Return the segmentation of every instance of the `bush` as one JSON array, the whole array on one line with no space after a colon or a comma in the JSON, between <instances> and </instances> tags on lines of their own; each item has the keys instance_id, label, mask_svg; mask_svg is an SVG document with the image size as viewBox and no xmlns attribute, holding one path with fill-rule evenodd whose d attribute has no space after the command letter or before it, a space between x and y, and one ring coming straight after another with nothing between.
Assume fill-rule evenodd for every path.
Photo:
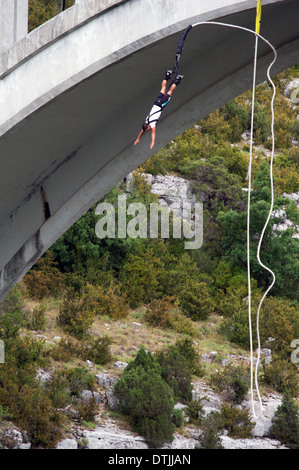
<instances>
[{"instance_id":1,"label":"bush","mask_svg":"<svg viewBox=\"0 0 299 470\"><path fill-rule=\"evenodd\" d=\"M182 411L178 409L174 409L171 418L171 420L177 428L179 428L183 426L184 418L183 412Z\"/></svg>"},{"instance_id":2,"label":"bush","mask_svg":"<svg viewBox=\"0 0 299 470\"><path fill-rule=\"evenodd\" d=\"M202 402L201 404L202 399L198 399L196 400L192 400L187 403L188 407L186 412L189 419L191 423L196 423L201 422L204 412Z\"/></svg>"},{"instance_id":3,"label":"bush","mask_svg":"<svg viewBox=\"0 0 299 470\"><path fill-rule=\"evenodd\" d=\"M97 307L96 301L93 297L93 286L87 286L87 292L81 296L70 289L64 299L60 307L59 313L57 320L58 325L62 326L65 331L79 338L84 338L86 335L94 320Z\"/></svg>"},{"instance_id":4,"label":"bush","mask_svg":"<svg viewBox=\"0 0 299 470\"><path fill-rule=\"evenodd\" d=\"M174 345L169 346L166 352L161 352L158 356L158 360L161 367L161 372L164 379L174 391L174 394L177 399L181 399L186 402L190 401L192 397L192 383L191 385L192 374L200 375L204 372L201 367L199 356L192 343L191 338L186 338L182 340L178 340Z\"/></svg>"},{"instance_id":5,"label":"bush","mask_svg":"<svg viewBox=\"0 0 299 470\"><path fill-rule=\"evenodd\" d=\"M252 437L252 431L255 424L251 422L249 415L249 410L247 409L243 411L238 408L232 404L224 403L221 408L221 419L223 428L227 430L230 437L235 438L248 438Z\"/></svg>"},{"instance_id":6,"label":"bush","mask_svg":"<svg viewBox=\"0 0 299 470\"><path fill-rule=\"evenodd\" d=\"M4 408L8 408L14 423L26 432L33 447L41 447L51 448L55 446L62 436L61 427L62 422L61 417L57 411L53 410L51 401L46 391L38 386L36 384L32 375L32 369L16 369L11 365L5 364L6 370L1 370L0 377L0 400Z\"/></svg>"},{"instance_id":7,"label":"bush","mask_svg":"<svg viewBox=\"0 0 299 470\"><path fill-rule=\"evenodd\" d=\"M0 424L3 419L8 419L13 418L13 416L10 412L8 407L3 407L1 404L0 406Z\"/></svg>"},{"instance_id":8,"label":"bush","mask_svg":"<svg viewBox=\"0 0 299 470\"><path fill-rule=\"evenodd\" d=\"M94 398L92 398L87 401L86 401L82 399L76 404L76 409L80 418L81 421L94 422L96 416L98 412L98 406Z\"/></svg>"},{"instance_id":9,"label":"bush","mask_svg":"<svg viewBox=\"0 0 299 470\"><path fill-rule=\"evenodd\" d=\"M172 434L176 426L171 421L174 403L172 390L162 378L157 369L151 367L147 370L139 365L135 367L125 371L123 377L115 384L114 391L115 395L120 399L119 408L122 413L129 415L132 420L134 429L142 435L143 435L150 447L161 447L164 443L173 440Z\"/></svg>"},{"instance_id":10,"label":"bush","mask_svg":"<svg viewBox=\"0 0 299 470\"><path fill-rule=\"evenodd\" d=\"M282 403L277 409L273 418L271 427L269 431L269 435L271 438L279 440L283 444L292 449L299 449L299 411L291 394L289 391L286 391L283 396Z\"/></svg>"},{"instance_id":11,"label":"bush","mask_svg":"<svg viewBox=\"0 0 299 470\"><path fill-rule=\"evenodd\" d=\"M183 335L194 336L196 335L196 331L192 320L186 317L177 310L173 310L175 311L171 312L169 320L169 324L170 328L177 332Z\"/></svg>"},{"instance_id":12,"label":"bush","mask_svg":"<svg viewBox=\"0 0 299 470\"><path fill-rule=\"evenodd\" d=\"M41 305L36 306L33 310L31 314L27 313L26 318L26 324L27 328L29 328L33 330L39 330L43 331L45 330L47 321L46 316L46 305L43 303L39 304Z\"/></svg>"},{"instance_id":13,"label":"bush","mask_svg":"<svg viewBox=\"0 0 299 470\"><path fill-rule=\"evenodd\" d=\"M173 392L171 388L161 376L161 367L153 355L142 347L138 352L135 359L129 363L125 370L123 375L115 385L114 390L115 395L119 398L119 411L129 416L135 430L145 437L147 442L150 447L161 447L164 443L173 440L172 434L175 428L174 424L171 420L174 405Z\"/></svg>"},{"instance_id":14,"label":"bush","mask_svg":"<svg viewBox=\"0 0 299 470\"><path fill-rule=\"evenodd\" d=\"M200 447L202 449L222 449L224 448L221 443L220 434L223 428L221 416L219 412L211 411L206 417L202 419L201 423L201 427L202 433L198 438Z\"/></svg>"},{"instance_id":15,"label":"bush","mask_svg":"<svg viewBox=\"0 0 299 470\"><path fill-rule=\"evenodd\" d=\"M169 346L168 351L171 352L176 352L184 358L189 368L191 373L198 376L203 375L204 373L199 355L194 347L191 338L184 338L186 339L181 339L177 341L174 345Z\"/></svg>"},{"instance_id":16,"label":"bush","mask_svg":"<svg viewBox=\"0 0 299 470\"><path fill-rule=\"evenodd\" d=\"M216 387L216 389L223 393L225 400L227 400L234 403L239 404L243 401L246 395L249 388L249 372L240 366L235 367L233 366L227 366L222 372L218 372L212 375L211 379L211 384Z\"/></svg>"},{"instance_id":17,"label":"bush","mask_svg":"<svg viewBox=\"0 0 299 470\"><path fill-rule=\"evenodd\" d=\"M38 366L44 366L46 362L46 359L44 355L44 347L45 341L44 339L38 340L28 337L20 337L20 336L5 342L5 357L9 364L13 364L15 367L20 369L19 374L21 374L23 368L25 370L27 366L31 368Z\"/></svg>"},{"instance_id":18,"label":"bush","mask_svg":"<svg viewBox=\"0 0 299 470\"><path fill-rule=\"evenodd\" d=\"M192 336L195 334L195 329L191 320L182 315L179 310L178 305L174 301L174 297L164 297L161 299L155 299L151 301L146 310L145 319L150 325L155 326L162 328L170 328L176 331L176 332Z\"/></svg>"},{"instance_id":19,"label":"bush","mask_svg":"<svg viewBox=\"0 0 299 470\"><path fill-rule=\"evenodd\" d=\"M0 317L8 313L11 314L16 313L20 314L22 311L24 306L24 302L22 293L21 289L17 286L11 290L5 298L0 304Z\"/></svg>"},{"instance_id":20,"label":"bush","mask_svg":"<svg viewBox=\"0 0 299 470\"><path fill-rule=\"evenodd\" d=\"M98 303L101 310L99 315L106 315L116 320L126 317L129 311L129 306L127 303L127 295L121 292L121 286L118 284L110 284L105 293L104 289L98 286Z\"/></svg>"},{"instance_id":21,"label":"bush","mask_svg":"<svg viewBox=\"0 0 299 470\"><path fill-rule=\"evenodd\" d=\"M1 317L0 318L0 339L4 340L8 339L12 339L17 337L19 333L19 331L23 323L23 320L21 315L22 314L17 311L13 312L15 313L6 313Z\"/></svg>"},{"instance_id":22,"label":"bush","mask_svg":"<svg viewBox=\"0 0 299 470\"><path fill-rule=\"evenodd\" d=\"M120 272L119 278L122 285L122 290L127 294L130 307L136 308L143 303L148 303L153 299L159 297L159 278L162 270L161 267L161 260L155 252L155 247L147 247L143 245L134 251L128 254Z\"/></svg>"},{"instance_id":23,"label":"bush","mask_svg":"<svg viewBox=\"0 0 299 470\"><path fill-rule=\"evenodd\" d=\"M150 302L147 306L145 316L145 320L152 326L163 328L168 328L170 324L170 320L171 312L175 307L173 303L175 299L174 297L170 297L166 296L161 299L155 299Z\"/></svg>"},{"instance_id":24,"label":"bush","mask_svg":"<svg viewBox=\"0 0 299 470\"><path fill-rule=\"evenodd\" d=\"M57 372L57 371L52 374L51 380L46 383L45 387L48 393L50 399L54 408L64 408L71 403L71 396L68 385L68 381L63 372Z\"/></svg>"},{"instance_id":25,"label":"bush","mask_svg":"<svg viewBox=\"0 0 299 470\"><path fill-rule=\"evenodd\" d=\"M21 396L15 397L15 403L18 403L16 409L11 409L20 427L27 431L29 439L32 442L33 446L41 446L53 448L62 437L62 430L61 426L62 422L62 418L60 414L53 410L51 402L47 395L43 390L38 388L34 389L24 386L22 390Z\"/></svg>"},{"instance_id":26,"label":"bush","mask_svg":"<svg viewBox=\"0 0 299 470\"><path fill-rule=\"evenodd\" d=\"M296 396L298 393L298 384L297 369L296 364L294 364L288 360L284 359L274 356L271 363L267 365L264 363L262 363L263 367L263 372L262 379L264 383L273 388L278 392L283 393L288 390Z\"/></svg>"},{"instance_id":27,"label":"bush","mask_svg":"<svg viewBox=\"0 0 299 470\"><path fill-rule=\"evenodd\" d=\"M171 350L166 355L162 353L159 356L159 362L161 366L162 372L162 377L165 381L172 389L176 400L180 400L187 401L191 400L192 394L192 388L191 381L192 375L190 369L186 360L183 356L181 356L177 350Z\"/></svg>"},{"instance_id":28,"label":"bush","mask_svg":"<svg viewBox=\"0 0 299 470\"><path fill-rule=\"evenodd\" d=\"M63 362L68 362L72 356L77 356L86 361L90 360L100 365L104 365L111 361L112 357L110 350L110 345L112 344L112 340L107 336L97 338L87 337L79 341L73 340L70 338L62 339L57 346L50 350L49 355L55 360Z\"/></svg>"},{"instance_id":29,"label":"bush","mask_svg":"<svg viewBox=\"0 0 299 470\"><path fill-rule=\"evenodd\" d=\"M88 389L93 390L95 383L95 377L89 373L88 369L84 367L75 367L63 372L63 375L66 379L68 383L68 388L72 396L79 397L81 393L84 389Z\"/></svg>"},{"instance_id":30,"label":"bush","mask_svg":"<svg viewBox=\"0 0 299 470\"><path fill-rule=\"evenodd\" d=\"M30 297L36 300L40 300L50 296L57 297L62 290L64 283L64 276L57 267L57 263L53 261L50 251L47 251L36 263L32 269L24 276L24 282Z\"/></svg>"},{"instance_id":31,"label":"bush","mask_svg":"<svg viewBox=\"0 0 299 470\"><path fill-rule=\"evenodd\" d=\"M112 356L110 350L110 345L112 344L112 340L107 336L104 336L99 338L92 338L86 339L83 343L81 354L82 359L86 360L90 360L99 365L104 365L112 360Z\"/></svg>"},{"instance_id":32,"label":"bush","mask_svg":"<svg viewBox=\"0 0 299 470\"><path fill-rule=\"evenodd\" d=\"M182 313L194 320L206 320L210 314L214 312L214 303L211 297L206 282L199 282L195 280L189 279L178 293L178 299L180 303L180 307L182 311Z\"/></svg>"},{"instance_id":33,"label":"bush","mask_svg":"<svg viewBox=\"0 0 299 470\"><path fill-rule=\"evenodd\" d=\"M137 428L136 428L140 434L144 436L150 448L157 448L161 447L164 443L168 443L173 441L173 433L175 429L175 425L171 422L170 418L167 414L163 413L158 415L154 418L150 418L146 417L140 419Z\"/></svg>"}]
</instances>

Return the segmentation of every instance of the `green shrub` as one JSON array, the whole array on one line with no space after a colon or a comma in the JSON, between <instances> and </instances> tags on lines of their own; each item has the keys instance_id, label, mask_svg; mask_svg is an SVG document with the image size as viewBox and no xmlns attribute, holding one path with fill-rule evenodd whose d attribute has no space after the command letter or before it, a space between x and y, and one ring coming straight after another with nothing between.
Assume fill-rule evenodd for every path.
<instances>
[{"instance_id":1,"label":"green shrub","mask_svg":"<svg viewBox=\"0 0 299 470\"><path fill-rule=\"evenodd\" d=\"M108 363L112 360L112 356L110 351L110 347L112 343L112 339L107 336L96 338L87 338L83 343L81 352L78 351L83 360L90 360L99 365L104 365Z\"/></svg>"},{"instance_id":2,"label":"green shrub","mask_svg":"<svg viewBox=\"0 0 299 470\"><path fill-rule=\"evenodd\" d=\"M45 387L48 393L50 399L54 408L64 408L71 403L71 396L68 385L68 381L65 376L63 372L54 372L51 377L50 381L47 382Z\"/></svg>"},{"instance_id":3,"label":"green shrub","mask_svg":"<svg viewBox=\"0 0 299 470\"><path fill-rule=\"evenodd\" d=\"M57 412L53 410L51 402L47 395L43 390L38 388L34 389L24 386L22 390L21 396L17 397L18 406L16 410L12 410L20 427L27 431L29 439L35 447L41 446L53 448L62 437L62 416Z\"/></svg>"},{"instance_id":4,"label":"green shrub","mask_svg":"<svg viewBox=\"0 0 299 470\"><path fill-rule=\"evenodd\" d=\"M159 364L151 352L145 350L144 346L141 346L137 353L136 358L135 356L134 360L130 361L127 367L126 368L126 372L139 367L140 365L144 370L148 371L152 370L157 373L161 375L161 368Z\"/></svg>"},{"instance_id":5,"label":"green shrub","mask_svg":"<svg viewBox=\"0 0 299 470\"><path fill-rule=\"evenodd\" d=\"M57 267L57 263L53 261L50 251L47 251L36 263L24 277L24 283L30 297L36 300L41 300L48 296L58 297L62 290L64 285L64 276Z\"/></svg>"},{"instance_id":6,"label":"green shrub","mask_svg":"<svg viewBox=\"0 0 299 470\"><path fill-rule=\"evenodd\" d=\"M20 336L5 342L5 346L6 360L11 364L20 369L20 374L23 369L27 367L31 368L39 366L45 366L46 362L46 359L44 355L44 348L45 340L43 339L37 340L33 338L27 337L20 337Z\"/></svg>"},{"instance_id":7,"label":"green shrub","mask_svg":"<svg viewBox=\"0 0 299 470\"><path fill-rule=\"evenodd\" d=\"M283 393L288 390L296 396L298 393L298 385L297 368L295 364L286 359L282 359L276 356L274 356L271 363L267 365L262 361L263 369L262 381L269 386L273 388L278 392Z\"/></svg>"},{"instance_id":8,"label":"green shrub","mask_svg":"<svg viewBox=\"0 0 299 470\"><path fill-rule=\"evenodd\" d=\"M62 437L62 418L60 414L54 410L50 399L46 390L39 387L34 379L35 371L27 366L23 369L16 369L12 365L5 363L5 368L0 370L0 401L3 407L8 408L14 423L26 432L33 447L38 447L53 448Z\"/></svg>"},{"instance_id":9,"label":"green shrub","mask_svg":"<svg viewBox=\"0 0 299 470\"><path fill-rule=\"evenodd\" d=\"M169 346L168 352L177 352L180 356L184 358L192 374L199 376L204 374L203 366L202 366L200 357L193 344L192 339L187 337L179 340L178 339L174 345Z\"/></svg>"},{"instance_id":10,"label":"green shrub","mask_svg":"<svg viewBox=\"0 0 299 470\"><path fill-rule=\"evenodd\" d=\"M93 296L93 287L89 285L86 287L87 291L79 296L75 291L70 289L65 296L61 305L57 319L58 325L62 326L65 331L79 338L84 338L86 335L94 320L97 308L97 303Z\"/></svg>"},{"instance_id":11,"label":"green shrub","mask_svg":"<svg viewBox=\"0 0 299 470\"><path fill-rule=\"evenodd\" d=\"M142 347L138 352L135 359L129 363L125 370L123 375L117 382L114 387L114 392L119 400L119 411L129 416L135 430L143 435L150 447L160 447L166 442L170 442L173 438L172 434L175 428L174 424L171 420L174 405L173 392L171 388L161 376L161 367L153 355Z\"/></svg>"},{"instance_id":12,"label":"green shrub","mask_svg":"<svg viewBox=\"0 0 299 470\"><path fill-rule=\"evenodd\" d=\"M202 449L222 449L224 448L221 443L220 434L223 429L222 419L220 413L215 411L211 411L207 416L202 419L200 424L202 432L198 438L199 442L199 447Z\"/></svg>"},{"instance_id":13,"label":"green shrub","mask_svg":"<svg viewBox=\"0 0 299 470\"><path fill-rule=\"evenodd\" d=\"M254 423L251 422L249 415L249 410L247 409L243 411L238 408L232 404L224 403L221 408L221 416L222 424L223 428L227 430L230 437L235 438L248 438L252 437L252 431L254 427Z\"/></svg>"},{"instance_id":14,"label":"green shrub","mask_svg":"<svg viewBox=\"0 0 299 470\"><path fill-rule=\"evenodd\" d=\"M0 318L0 338L3 340L8 339L12 339L17 337L19 333L19 331L23 323L23 320L21 315L22 314L17 311L16 311L12 313L6 313L1 317Z\"/></svg>"},{"instance_id":15,"label":"green shrub","mask_svg":"<svg viewBox=\"0 0 299 470\"><path fill-rule=\"evenodd\" d=\"M155 299L150 302L147 306L145 316L145 320L152 326L163 328L168 328L170 325L170 320L171 312L176 308L173 303L175 299L174 297L165 297L161 299Z\"/></svg>"},{"instance_id":16,"label":"green shrub","mask_svg":"<svg viewBox=\"0 0 299 470\"><path fill-rule=\"evenodd\" d=\"M299 411L291 394L289 391L286 391L283 396L282 403L277 409L273 418L271 427L269 431L269 435L271 438L279 440L283 444L288 447L292 449L299 449Z\"/></svg>"},{"instance_id":17,"label":"green shrub","mask_svg":"<svg viewBox=\"0 0 299 470\"><path fill-rule=\"evenodd\" d=\"M39 330L43 331L45 330L47 321L46 316L46 306L43 302L33 309L32 313L30 314L27 313L26 318L26 324L27 328L29 328L33 330Z\"/></svg>"},{"instance_id":18,"label":"green shrub","mask_svg":"<svg viewBox=\"0 0 299 470\"><path fill-rule=\"evenodd\" d=\"M175 427L171 420L174 403L172 390L157 371L151 368L147 370L140 366L125 371L124 375L115 385L114 392L119 399L119 410L123 413L130 416L132 420L134 429L142 435L143 435L150 447L161 447L164 443L172 440L172 434Z\"/></svg>"},{"instance_id":19,"label":"green shrub","mask_svg":"<svg viewBox=\"0 0 299 470\"><path fill-rule=\"evenodd\" d=\"M218 371L217 373L213 374L210 380L212 385L219 391L224 395L225 400L232 402L236 404L240 404L244 399L246 395L249 388L249 372L241 366L228 366L222 371Z\"/></svg>"},{"instance_id":20,"label":"green shrub","mask_svg":"<svg viewBox=\"0 0 299 470\"><path fill-rule=\"evenodd\" d=\"M162 377L171 388L173 390L176 401L177 400L189 401L192 396L192 389L191 380L192 376L191 371L185 358L179 354L178 350L173 350L165 354L161 353L159 356L159 362L161 366L162 372Z\"/></svg>"},{"instance_id":21,"label":"green shrub","mask_svg":"<svg viewBox=\"0 0 299 470\"><path fill-rule=\"evenodd\" d=\"M129 311L129 306L127 302L127 295L121 292L121 288L120 284L112 284L107 288L106 292L102 289L101 295L99 296L98 302L102 309L101 314L106 315L116 320L123 318L127 316Z\"/></svg>"},{"instance_id":22,"label":"green shrub","mask_svg":"<svg viewBox=\"0 0 299 470\"><path fill-rule=\"evenodd\" d=\"M76 405L76 410L78 413L80 420L83 421L91 422L91 423L95 421L95 416L97 415L98 411L98 406L95 400L92 396L92 398L86 401L83 399L79 400L79 401Z\"/></svg>"},{"instance_id":23,"label":"green shrub","mask_svg":"<svg viewBox=\"0 0 299 470\"><path fill-rule=\"evenodd\" d=\"M179 428L183 426L184 420L184 416L182 411L178 409L174 409L172 414L171 416L171 420L177 428Z\"/></svg>"},{"instance_id":24,"label":"green shrub","mask_svg":"<svg viewBox=\"0 0 299 470\"><path fill-rule=\"evenodd\" d=\"M144 417L139 419L136 429L141 435L143 435L150 448L157 448L161 447L165 443L169 443L173 441L173 433L175 429L175 425L171 421L170 416L164 413L158 415L154 418Z\"/></svg>"},{"instance_id":25,"label":"green shrub","mask_svg":"<svg viewBox=\"0 0 299 470\"><path fill-rule=\"evenodd\" d=\"M100 365L104 365L111 361L112 357L110 347L113 341L108 336L104 336L96 338L87 336L82 340L67 338L62 339L57 346L56 346L49 351L49 355L55 360L63 362L68 362L74 355L86 361L89 360Z\"/></svg>"},{"instance_id":26,"label":"green shrub","mask_svg":"<svg viewBox=\"0 0 299 470\"><path fill-rule=\"evenodd\" d=\"M20 314L22 311L24 306L24 302L23 298L22 291L19 287L20 286L15 286L7 295L4 300L0 303L0 317L8 313L12 314L16 313Z\"/></svg>"},{"instance_id":27,"label":"green shrub","mask_svg":"<svg viewBox=\"0 0 299 470\"><path fill-rule=\"evenodd\" d=\"M161 299L155 299L150 302L147 307L145 315L145 319L150 325L155 326L162 328L170 328L176 331L176 332L192 336L195 335L195 329L191 320L182 314L180 313L178 304L175 302L175 298L166 296Z\"/></svg>"},{"instance_id":28,"label":"green shrub","mask_svg":"<svg viewBox=\"0 0 299 470\"><path fill-rule=\"evenodd\" d=\"M8 407L3 407L1 404L0 406L0 424L3 419L8 419L13 418L13 416L10 412Z\"/></svg>"},{"instance_id":29,"label":"green shrub","mask_svg":"<svg viewBox=\"0 0 299 470\"><path fill-rule=\"evenodd\" d=\"M188 416L191 423L196 423L201 422L202 418L203 418L204 412L202 402L201 404L202 399L196 399L192 400L187 403L188 407L186 411L187 416Z\"/></svg>"},{"instance_id":30,"label":"green shrub","mask_svg":"<svg viewBox=\"0 0 299 470\"><path fill-rule=\"evenodd\" d=\"M68 388L72 396L79 397L81 392L85 389L93 390L95 383L95 377L89 372L87 368L83 367L75 367L68 370L64 371L64 376L68 383Z\"/></svg>"},{"instance_id":31,"label":"green shrub","mask_svg":"<svg viewBox=\"0 0 299 470\"><path fill-rule=\"evenodd\" d=\"M178 299L180 303L181 312L194 320L203 320L207 319L209 315L213 313L214 309L214 303L210 294L206 282L199 282L195 280L189 279L178 293Z\"/></svg>"},{"instance_id":32,"label":"green shrub","mask_svg":"<svg viewBox=\"0 0 299 470\"><path fill-rule=\"evenodd\" d=\"M196 335L196 331L192 320L188 318L182 314L177 310L174 310L170 315L169 320L169 324L170 328L179 333L183 335L194 336Z\"/></svg>"},{"instance_id":33,"label":"green shrub","mask_svg":"<svg viewBox=\"0 0 299 470\"><path fill-rule=\"evenodd\" d=\"M129 253L121 269L119 277L122 287L123 292L127 294L130 307L136 308L143 303L148 303L153 299L159 297L159 278L162 271L161 264L161 260L158 254L155 253L155 247L149 246L147 247L143 245L134 251Z\"/></svg>"}]
</instances>

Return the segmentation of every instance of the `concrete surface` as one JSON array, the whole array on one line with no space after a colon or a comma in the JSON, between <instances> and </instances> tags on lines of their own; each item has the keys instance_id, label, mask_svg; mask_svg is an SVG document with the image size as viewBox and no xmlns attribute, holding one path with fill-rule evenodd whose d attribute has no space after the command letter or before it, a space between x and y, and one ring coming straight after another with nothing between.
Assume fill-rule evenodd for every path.
<instances>
[{"instance_id":1,"label":"concrete surface","mask_svg":"<svg viewBox=\"0 0 299 470\"><path fill-rule=\"evenodd\" d=\"M0 54L5 51L9 49L22 38L27 35L28 29L28 0L0 0Z\"/></svg>"},{"instance_id":2,"label":"concrete surface","mask_svg":"<svg viewBox=\"0 0 299 470\"><path fill-rule=\"evenodd\" d=\"M254 29L256 1L199 0L174 0L170 2L162 0L130 0L119 2L111 0L80 0L77 4L33 31L0 57L0 299L2 299L42 254L87 210L102 197L121 179L166 144L193 124L228 101L251 87L254 35L214 25L196 27L188 35L179 68L185 77L165 111L157 130L156 144L153 151L149 150L149 136L145 137L136 148L133 143L159 89L165 70L173 66L176 48L182 30L189 24L209 20L218 20ZM298 32L299 2L295 0L264 0L261 32L277 49L279 59L272 73L277 73L299 62L299 37ZM265 71L273 56L264 44L259 46L258 82L265 80Z\"/></svg>"}]
</instances>

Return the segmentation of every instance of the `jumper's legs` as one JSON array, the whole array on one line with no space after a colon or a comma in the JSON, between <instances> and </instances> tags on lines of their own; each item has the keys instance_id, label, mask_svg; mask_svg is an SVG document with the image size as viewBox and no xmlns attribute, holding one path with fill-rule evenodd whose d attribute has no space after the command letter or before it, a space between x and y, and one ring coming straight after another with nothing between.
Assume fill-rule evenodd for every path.
<instances>
[{"instance_id":1,"label":"jumper's legs","mask_svg":"<svg viewBox=\"0 0 299 470\"><path fill-rule=\"evenodd\" d=\"M167 80L165 79L162 81L161 88L160 92L164 94L166 94Z\"/></svg>"},{"instance_id":2,"label":"jumper's legs","mask_svg":"<svg viewBox=\"0 0 299 470\"><path fill-rule=\"evenodd\" d=\"M172 96L172 95L175 90L177 86L177 85L173 83L170 88L168 92L168 95Z\"/></svg>"}]
</instances>

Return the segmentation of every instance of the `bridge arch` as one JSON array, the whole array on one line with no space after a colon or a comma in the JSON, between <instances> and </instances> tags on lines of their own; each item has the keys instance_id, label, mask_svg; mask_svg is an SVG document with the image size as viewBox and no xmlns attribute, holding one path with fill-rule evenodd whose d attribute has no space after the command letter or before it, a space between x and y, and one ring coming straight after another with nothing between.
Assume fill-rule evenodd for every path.
<instances>
[{"instance_id":1,"label":"bridge arch","mask_svg":"<svg viewBox=\"0 0 299 470\"><path fill-rule=\"evenodd\" d=\"M254 29L256 0L218 0L213 2L192 0L166 2L162 0L103 0L100 7L97 0L77 0L75 5L27 35L0 56L0 247L0 301L43 253L85 212L127 174L147 159L155 152L200 119L251 87L254 38L240 31L233 32L226 28L205 26L196 28L189 33L181 62L181 70L185 78L159 124L154 151L149 151L149 142L146 138L135 149L133 141L158 89L166 68L172 68L178 39L184 27L195 22L215 20L235 24ZM276 47L279 56L273 73L277 73L299 62L299 35L298 31L299 5L297 0L264 0L263 5L263 20L261 33ZM270 49L261 44L259 49L258 82L265 80L265 70L272 58Z\"/></svg>"}]
</instances>

